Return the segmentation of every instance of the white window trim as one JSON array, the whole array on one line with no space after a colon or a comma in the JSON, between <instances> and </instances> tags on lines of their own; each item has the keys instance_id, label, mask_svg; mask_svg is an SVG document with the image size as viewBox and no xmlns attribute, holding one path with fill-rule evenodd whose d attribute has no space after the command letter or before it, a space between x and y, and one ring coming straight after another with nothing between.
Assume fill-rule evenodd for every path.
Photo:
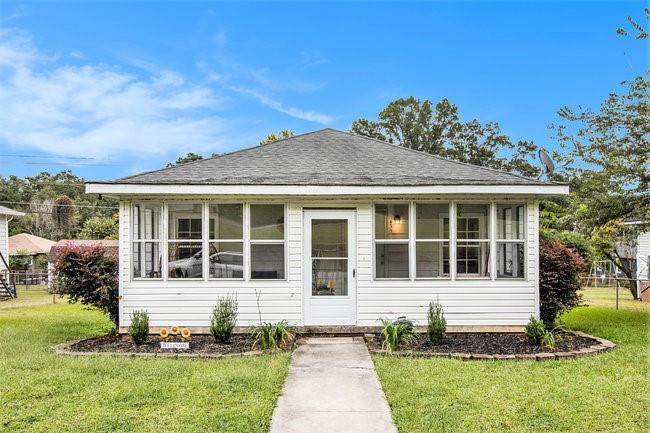
<instances>
[{"instance_id":1,"label":"white window trim","mask_svg":"<svg viewBox=\"0 0 650 433\"><path fill-rule=\"evenodd\" d=\"M372 276L374 281L413 281L412 262L413 262L412 257L414 254L412 242L412 229L413 225L411 220L412 214L413 201L397 200L389 201L373 201L372 204L372 255ZM404 239L376 239L375 232L376 219L375 216L375 206L384 204L407 204L408 208L409 220L408 238ZM408 264L409 273L408 277L395 278L385 277L377 277L376 260L376 245L379 244L406 244L409 258L409 266Z\"/></svg>"},{"instance_id":2,"label":"white window trim","mask_svg":"<svg viewBox=\"0 0 650 433\"><path fill-rule=\"evenodd\" d=\"M413 219L415 223L413 225L413 240L414 238L413 247L414 251L413 262L414 260L413 271L414 280L451 280L452 276L451 267L452 267L451 254L451 239L439 238L417 238L417 204L436 204L447 205L447 213L440 214L439 229L440 233L444 233L444 217L448 218L449 222L449 235L451 238L451 201L439 201L435 202L421 201L413 201L412 203L414 214ZM449 243L450 252L449 263L450 271L448 275L433 277L417 277L417 242L432 243L438 243L440 246L441 254L439 260L439 265L441 270L444 270L444 255L443 251L445 242Z\"/></svg>"},{"instance_id":3,"label":"white window trim","mask_svg":"<svg viewBox=\"0 0 650 433\"><path fill-rule=\"evenodd\" d=\"M130 232L129 259L129 274L131 281L164 281L164 265L165 267L164 248L164 206L162 202L133 201L129 203L130 209L130 216L131 218L129 232ZM151 243L158 243L160 248L160 255L161 263L160 270L161 276L156 278L137 276L134 275L133 244L136 243L142 245L150 242ZM144 205L142 204L156 205L160 206L161 218L159 232L162 236L162 238L156 239L136 239L135 234L136 234L135 225L134 209L136 205Z\"/></svg>"},{"instance_id":4,"label":"white window trim","mask_svg":"<svg viewBox=\"0 0 650 433\"><path fill-rule=\"evenodd\" d=\"M494 201L478 200L461 200L455 201L454 208L454 232L452 236L454 240L454 260L453 264L455 276L455 280L460 280L464 281L469 280L481 280L488 281L493 280L494 271L493 264L494 260L493 259L494 253L492 249L493 237L493 210L495 206ZM458 239L457 234L457 206L466 204L471 204L488 205L488 217L490 222L487 228L487 238L473 239ZM478 274L458 274L457 269L457 247L458 243L470 243L468 242L487 243L490 250L490 259L487 265L489 276L481 276ZM477 214L466 214L469 216Z\"/></svg>"},{"instance_id":5,"label":"white window trim","mask_svg":"<svg viewBox=\"0 0 650 433\"><path fill-rule=\"evenodd\" d=\"M275 282L288 281L288 261L287 240L288 216L287 203L283 202L257 202L251 202L247 203L248 211L247 235L248 239L247 243L248 245L247 251L248 263L248 269L245 268L246 276L246 281L257 282ZM279 205L283 205L284 215L283 221L284 225L283 230L283 240L277 239L255 240L251 238L250 233L251 226L250 211L250 206L255 205ZM284 262L284 278L270 279L266 279L252 278L252 264L251 253L253 244L283 244Z\"/></svg>"},{"instance_id":6,"label":"white window trim","mask_svg":"<svg viewBox=\"0 0 650 433\"><path fill-rule=\"evenodd\" d=\"M164 262L165 268L164 281L175 281L173 282L184 281L193 282L206 280L205 255L205 238L207 235L205 231L205 214L206 200L188 200L186 201L176 200L164 202L164 238L164 245L165 249L164 254ZM169 261L168 257L169 251L169 243L200 243L202 247L202 277L182 278L170 277L168 274L168 265ZM169 205L184 204L201 205L202 231L201 239L169 239Z\"/></svg>"},{"instance_id":7,"label":"white window trim","mask_svg":"<svg viewBox=\"0 0 650 433\"><path fill-rule=\"evenodd\" d=\"M494 264L494 279L501 281L526 281L528 277L527 253L528 249L528 213L529 207L527 201L522 201L513 200L509 201L494 201L494 243L495 253L493 254ZM498 251L497 248L499 243L519 243L523 244L524 257L523 270L523 277L497 277L497 255ZM523 237L522 239L497 239L498 230L497 229L497 211L498 205L523 205L523 227L522 231Z\"/></svg>"},{"instance_id":8,"label":"white window trim","mask_svg":"<svg viewBox=\"0 0 650 433\"><path fill-rule=\"evenodd\" d=\"M206 235L206 239L204 249L208 252L204 260L204 266L207 266L206 279L208 281L245 281L246 279L246 226L246 202L226 201L207 201L205 207L205 221L204 228ZM225 243L227 242L238 242L242 243L242 277L238 278L222 278L210 277L209 249L210 243ZM210 218L210 205L219 205L223 204L242 204L242 239L211 239L209 231Z\"/></svg>"}]
</instances>

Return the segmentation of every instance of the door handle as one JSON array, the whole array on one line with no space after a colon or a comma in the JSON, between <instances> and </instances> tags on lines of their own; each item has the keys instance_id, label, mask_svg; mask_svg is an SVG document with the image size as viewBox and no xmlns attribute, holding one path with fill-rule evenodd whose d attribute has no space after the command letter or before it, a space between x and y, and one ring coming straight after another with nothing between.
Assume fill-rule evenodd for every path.
<instances>
[{"instance_id":1,"label":"door handle","mask_svg":"<svg viewBox=\"0 0 650 433\"><path fill-rule=\"evenodd\" d=\"M353 278L357 277L356 276L356 269L353 269L352 274L353 274Z\"/></svg>"}]
</instances>

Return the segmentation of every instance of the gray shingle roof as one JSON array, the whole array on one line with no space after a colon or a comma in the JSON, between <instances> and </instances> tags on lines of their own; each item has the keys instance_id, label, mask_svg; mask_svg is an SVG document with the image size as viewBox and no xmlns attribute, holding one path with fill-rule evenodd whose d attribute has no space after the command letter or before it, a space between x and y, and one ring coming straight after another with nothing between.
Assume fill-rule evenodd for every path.
<instances>
[{"instance_id":1,"label":"gray shingle roof","mask_svg":"<svg viewBox=\"0 0 650 433\"><path fill-rule=\"evenodd\" d=\"M386 142L328 128L288 138L266 145L246 149L212 158L126 177L108 183L124 184L219 185L304 185L395 186L489 184L500 185L536 185L544 182L496 170L465 164L398 146Z\"/></svg>"}]
</instances>

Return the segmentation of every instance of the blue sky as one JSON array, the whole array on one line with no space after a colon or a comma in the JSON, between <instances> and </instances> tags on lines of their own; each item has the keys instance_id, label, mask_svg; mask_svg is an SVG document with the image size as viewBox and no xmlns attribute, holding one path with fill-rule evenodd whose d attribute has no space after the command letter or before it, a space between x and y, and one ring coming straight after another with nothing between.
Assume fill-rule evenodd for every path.
<instances>
[{"instance_id":1,"label":"blue sky","mask_svg":"<svg viewBox=\"0 0 650 433\"><path fill-rule=\"evenodd\" d=\"M557 120L556 113L562 105L596 106L624 80L642 73L648 66L647 45L614 34L630 14L642 22L644 2L348 2L126 2L2 2L0 13L0 175L31 175L40 171L70 169L88 179L109 179L160 167L191 150L207 155L254 145L269 132L290 128L298 133L328 127L346 129L359 117L373 118L390 100L411 95L436 101L445 97L458 105L463 120L499 121L503 130L514 139L528 139L551 149L554 145L547 125Z\"/></svg>"}]
</instances>

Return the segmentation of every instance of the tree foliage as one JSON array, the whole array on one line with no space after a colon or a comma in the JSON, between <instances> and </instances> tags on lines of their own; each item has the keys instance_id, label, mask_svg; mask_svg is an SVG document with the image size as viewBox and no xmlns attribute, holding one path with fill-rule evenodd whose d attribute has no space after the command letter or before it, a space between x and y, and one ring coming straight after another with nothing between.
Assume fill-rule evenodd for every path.
<instances>
[{"instance_id":1,"label":"tree foliage","mask_svg":"<svg viewBox=\"0 0 650 433\"><path fill-rule=\"evenodd\" d=\"M73 245L69 244L59 249L55 255L53 265L54 291L59 294L68 296L69 301L73 303L77 302L97 308L104 312L117 325L119 320L118 297L118 258L100 245Z\"/></svg>"},{"instance_id":2,"label":"tree foliage","mask_svg":"<svg viewBox=\"0 0 650 433\"><path fill-rule=\"evenodd\" d=\"M201 160L203 159L203 156L199 154L192 152L188 152L185 156L181 156L177 158L177 160L173 163L171 162L166 165L166 167L172 167L178 165L187 164L185 163Z\"/></svg>"},{"instance_id":3,"label":"tree foliage","mask_svg":"<svg viewBox=\"0 0 650 433\"><path fill-rule=\"evenodd\" d=\"M537 176L540 170L529 161L538 149L534 143L527 141L512 142L509 137L503 134L498 123L494 122L482 123L476 119L465 122L461 121L457 106L444 98L434 105L429 99L421 100L411 96L392 101L379 114L377 122L363 118L353 122L351 128L353 133L391 142L412 149L453 159L461 162L519 173L526 176Z\"/></svg>"},{"instance_id":4,"label":"tree foliage","mask_svg":"<svg viewBox=\"0 0 650 433\"><path fill-rule=\"evenodd\" d=\"M295 135L293 131L288 129L284 129L276 133L273 132L269 134L263 139L259 143L260 145L264 145L272 143L276 141L284 139L289 138Z\"/></svg>"},{"instance_id":5,"label":"tree foliage","mask_svg":"<svg viewBox=\"0 0 650 433\"><path fill-rule=\"evenodd\" d=\"M82 229L79 234L80 239L95 239L99 240L108 239L118 239L118 217L116 213L113 217L97 216L92 217L85 222Z\"/></svg>"}]
</instances>

